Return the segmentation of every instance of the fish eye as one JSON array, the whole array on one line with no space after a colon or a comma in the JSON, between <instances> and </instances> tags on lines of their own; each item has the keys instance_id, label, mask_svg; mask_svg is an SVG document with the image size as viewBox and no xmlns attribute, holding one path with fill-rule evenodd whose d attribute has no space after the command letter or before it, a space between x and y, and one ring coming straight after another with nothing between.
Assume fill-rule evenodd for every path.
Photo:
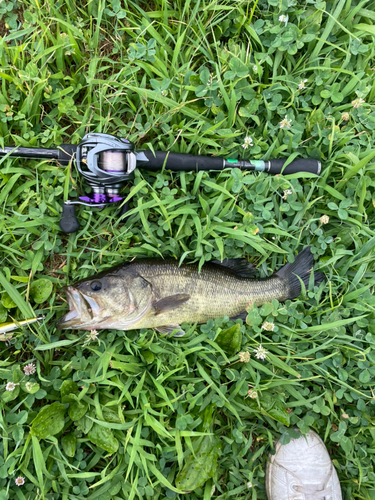
<instances>
[{"instance_id":1,"label":"fish eye","mask_svg":"<svg viewBox=\"0 0 375 500\"><path fill-rule=\"evenodd\" d=\"M102 286L101 282L97 281L93 281L90 285L90 286L93 291L97 291L101 290Z\"/></svg>"}]
</instances>

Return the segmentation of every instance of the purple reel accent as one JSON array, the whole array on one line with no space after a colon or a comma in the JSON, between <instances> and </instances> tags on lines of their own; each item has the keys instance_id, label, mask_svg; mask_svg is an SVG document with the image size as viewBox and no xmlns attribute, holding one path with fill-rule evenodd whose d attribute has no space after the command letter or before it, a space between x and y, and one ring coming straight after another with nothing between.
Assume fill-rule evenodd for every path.
<instances>
[{"instance_id":1,"label":"purple reel accent","mask_svg":"<svg viewBox=\"0 0 375 500\"><path fill-rule=\"evenodd\" d=\"M79 199L85 202L96 204L109 203L117 202L123 200L123 197L122 197L115 195L98 194L94 193L92 198L86 196L84 197L79 197Z\"/></svg>"},{"instance_id":2,"label":"purple reel accent","mask_svg":"<svg viewBox=\"0 0 375 500\"><path fill-rule=\"evenodd\" d=\"M123 197L115 195L108 195L108 200L110 203L117 202L123 200Z\"/></svg>"},{"instance_id":3,"label":"purple reel accent","mask_svg":"<svg viewBox=\"0 0 375 500\"><path fill-rule=\"evenodd\" d=\"M87 197L79 197L80 200L91 203L97 204L102 203L106 203L108 202L107 197L105 194L98 194L94 193L93 196L93 198Z\"/></svg>"}]
</instances>

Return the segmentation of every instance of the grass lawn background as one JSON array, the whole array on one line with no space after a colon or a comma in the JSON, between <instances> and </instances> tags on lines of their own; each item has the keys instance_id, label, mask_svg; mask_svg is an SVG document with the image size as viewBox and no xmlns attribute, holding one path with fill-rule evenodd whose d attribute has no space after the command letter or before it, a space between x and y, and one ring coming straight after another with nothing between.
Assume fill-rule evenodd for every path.
<instances>
[{"instance_id":1,"label":"grass lawn background","mask_svg":"<svg viewBox=\"0 0 375 500\"><path fill-rule=\"evenodd\" d=\"M218 173L137 172L135 182L123 191L132 199L131 219L122 225L113 206L100 210L79 208L80 231L67 237L57 227L63 199L73 198L86 189L74 171L51 162L4 159L0 167L0 323L43 313L46 320L19 331L0 345L1 409L0 500L163 499L266 499L264 480L267 455L278 437L286 444L298 429L305 434L311 427L324 439L338 473L345 499L375 499L375 402L373 390L375 372L374 275L375 150L374 73L375 1L206 1L202 0L139 2L1 1L0 6L0 129L0 144L44 147L78 141L88 132L101 132L129 138L139 148L249 159L312 157L322 161L322 176L296 175L274 177L235 170ZM186 325L187 335L177 340L150 331L101 331L97 340L88 340L86 331L58 332L53 324L66 311L61 286L135 256L166 256L203 263L212 259L245 257L258 267L258 276L268 276L310 244L320 270L326 274L326 283L285 304L271 303L250 310L246 322L223 334L234 323L225 318L200 326ZM190 479L191 493L183 494L177 485L186 484L186 468L195 466L206 482ZM235 329L243 344L232 347L220 341ZM267 351L266 360L257 359L254 352L261 344ZM238 350L252 354L248 363L239 361ZM24 368L33 362L36 372L26 376ZM193 457L205 448L203 464ZM24 478L24 485L16 486L16 478Z\"/></svg>"}]
</instances>

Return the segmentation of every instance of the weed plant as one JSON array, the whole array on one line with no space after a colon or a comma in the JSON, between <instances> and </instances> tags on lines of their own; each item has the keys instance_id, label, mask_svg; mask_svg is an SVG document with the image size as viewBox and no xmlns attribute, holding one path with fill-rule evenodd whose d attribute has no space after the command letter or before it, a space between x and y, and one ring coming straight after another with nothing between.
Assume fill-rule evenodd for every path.
<instances>
[{"instance_id":1,"label":"weed plant","mask_svg":"<svg viewBox=\"0 0 375 500\"><path fill-rule=\"evenodd\" d=\"M374 250L375 238L375 114L374 107L375 1L223 0L88 1L3 1L0 5L0 145L51 147L63 143L77 143L88 132L101 132L129 138L139 148L249 159L312 157L322 161L322 175L298 174L273 177L234 169L216 173L137 172L135 182L126 186L123 193L131 202L131 216L124 225L114 208L79 209L80 231L67 237L58 228L62 202L85 190L75 170L47 161L0 159L0 323L43 315L45 320L18 331L1 343L0 500L108 500L112 499L265 500L265 464L277 438L284 442L313 428L324 440L339 476L344 499L375 500L375 396ZM219 318L204 325L184 325L188 333L182 338L170 338L151 331L102 331L98 333L57 331L54 323L66 310L62 286L135 256L168 257L192 261L244 257L255 265L261 278L269 275L310 244L318 269L326 274L326 282L281 305L277 301L249 309L246 322ZM187 466L198 467L198 477L187 494L181 490Z\"/></svg>"}]
</instances>

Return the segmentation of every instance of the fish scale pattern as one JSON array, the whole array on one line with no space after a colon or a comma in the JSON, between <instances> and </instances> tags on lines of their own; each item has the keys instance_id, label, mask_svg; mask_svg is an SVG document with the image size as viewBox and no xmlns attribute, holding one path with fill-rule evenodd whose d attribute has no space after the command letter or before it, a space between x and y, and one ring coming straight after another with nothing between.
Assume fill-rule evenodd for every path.
<instances>
[{"instance_id":1,"label":"fish scale pattern","mask_svg":"<svg viewBox=\"0 0 375 500\"><path fill-rule=\"evenodd\" d=\"M193 322L204 323L209 319L226 316L234 316L244 311L249 303L259 305L274 299L281 301L286 300L288 294L287 281L274 275L266 279L253 279L237 277L234 273L209 263L198 273L198 266L193 264L178 266L176 261L163 262L159 265L155 264L155 259L152 264L145 263L135 264L140 275L151 283L155 302L165 297L185 293L190 295L190 299L177 308L157 315L152 311L136 325L132 328L150 328L162 325L177 324L184 322Z\"/></svg>"}]
</instances>

